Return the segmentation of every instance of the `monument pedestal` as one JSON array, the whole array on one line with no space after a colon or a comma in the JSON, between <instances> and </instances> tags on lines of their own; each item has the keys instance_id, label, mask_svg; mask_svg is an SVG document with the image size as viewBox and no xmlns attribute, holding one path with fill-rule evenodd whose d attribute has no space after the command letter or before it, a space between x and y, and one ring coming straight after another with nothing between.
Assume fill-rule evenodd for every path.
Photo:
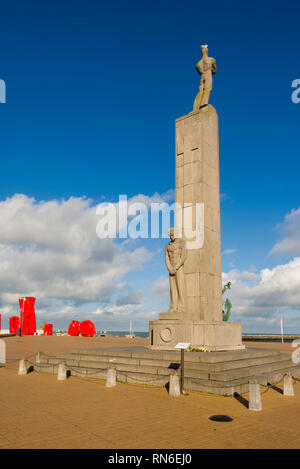
<instances>
[{"instance_id":1,"label":"monument pedestal","mask_svg":"<svg viewBox=\"0 0 300 469\"><path fill-rule=\"evenodd\" d=\"M242 343L242 336L241 323L236 322L214 321L197 321L178 319L161 319L149 322L149 348L155 350L174 350L175 345L179 342L183 342L190 343L192 347L202 348L203 350L212 351L240 350L246 348ZM166 315L169 313L161 313Z\"/></svg>"}]
</instances>

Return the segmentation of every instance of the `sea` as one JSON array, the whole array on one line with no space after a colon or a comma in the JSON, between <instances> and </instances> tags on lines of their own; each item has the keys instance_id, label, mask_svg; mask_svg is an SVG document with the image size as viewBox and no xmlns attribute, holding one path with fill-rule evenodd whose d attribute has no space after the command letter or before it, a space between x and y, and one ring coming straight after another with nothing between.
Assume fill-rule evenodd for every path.
<instances>
[{"instance_id":1,"label":"sea","mask_svg":"<svg viewBox=\"0 0 300 469\"><path fill-rule=\"evenodd\" d=\"M110 336L114 336L123 337L130 334L130 331L105 331L106 335ZM148 332L141 332L135 331L132 333L136 336L134 337L148 338L149 334ZM101 332L97 331L96 336L99 335L101 335Z\"/></svg>"},{"instance_id":2,"label":"sea","mask_svg":"<svg viewBox=\"0 0 300 469\"><path fill-rule=\"evenodd\" d=\"M281 334L267 333L248 333L242 333L243 340L247 340L247 336L254 337L256 336L257 340L262 340L258 338L261 336L264 337L267 341L272 342L277 342L282 338ZM105 332L106 336L124 337L130 334L130 331L111 330L107 330L103 331L99 329L94 336L102 336ZM287 334L287 333L283 335L284 340L290 342L293 340L300 338L300 334ZM150 337L148 331L133 331L134 337L146 338ZM56 332L62 332L67 333L67 331L59 330L61 331L53 331Z\"/></svg>"}]
</instances>

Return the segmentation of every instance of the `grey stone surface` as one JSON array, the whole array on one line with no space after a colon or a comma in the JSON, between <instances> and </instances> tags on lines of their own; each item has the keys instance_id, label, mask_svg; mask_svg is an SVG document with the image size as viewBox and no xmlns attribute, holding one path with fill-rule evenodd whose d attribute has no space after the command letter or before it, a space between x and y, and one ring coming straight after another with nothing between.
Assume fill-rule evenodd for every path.
<instances>
[{"instance_id":1,"label":"grey stone surface","mask_svg":"<svg viewBox=\"0 0 300 469\"><path fill-rule=\"evenodd\" d=\"M67 372L66 367L64 363L59 363L58 366L57 376L57 380L62 381L67 379Z\"/></svg>"},{"instance_id":2,"label":"grey stone surface","mask_svg":"<svg viewBox=\"0 0 300 469\"><path fill-rule=\"evenodd\" d=\"M262 409L261 397L260 390L260 385L259 383L254 381L249 383L249 410L257 411L261 411Z\"/></svg>"},{"instance_id":3,"label":"grey stone surface","mask_svg":"<svg viewBox=\"0 0 300 469\"><path fill-rule=\"evenodd\" d=\"M284 388L283 392L284 396L294 396L294 389L293 378L291 374L290 373L286 373L284 377Z\"/></svg>"},{"instance_id":4,"label":"grey stone surface","mask_svg":"<svg viewBox=\"0 0 300 469\"><path fill-rule=\"evenodd\" d=\"M169 395L175 397L176 397L180 396L181 392L180 391L180 382L179 375L178 371L175 371L175 370L170 373L169 390Z\"/></svg>"},{"instance_id":5,"label":"grey stone surface","mask_svg":"<svg viewBox=\"0 0 300 469\"><path fill-rule=\"evenodd\" d=\"M139 347L117 348L99 349L75 349L72 354L59 354L56 358L73 357L90 357L94 356L97 361L97 357L106 357L106 359L113 357L128 359L128 358L153 359L174 361L179 360L180 362L180 351L172 349L167 351L157 350L149 350L145 347ZM243 350L237 350L222 352L215 352L205 353L199 352L187 353L185 356L185 361L192 362L200 362L205 364L218 363L222 364L232 361L240 364L240 360L245 360L252 359L270 357L274 357L274 362L280 357L290 358L288 355L284 354L277 350L256 348L248 348Z\"/></svg>"},{"instance_id":6,"label":"grey stone surface","mask_svg":"<svg viewBox=\"0 0 300 469\"><path fill-rule=\"evenodd\" d=\"M250 349L221 352L185 352L185 389L232 396L236 392L241 394L249 391L249 380L255 380L262 385L273 384L281 382L287 372L294 376L300 376L300 365L295 366L289 356L273 350L255 349ZM142 347L129 349L125 353L124 349L113 349L109 350L97 349L76 350L71 354L61 354L57 357L53 358L41 355L39 364L35 364L34 369L37 371L56 374L58 370L58 365L63 359L67 370L71 370L71 375L85 377L91 376L102 380L107 380L107 367L111 364L109 360L114 359L114 365L117 371L117 381L158 386L166 386L169 382L171 373L175 368L180 369L180 352L160 351L151 351Z\"/></svg>"},{"instance_id":7,"label":"grey stone surface","mask_svg":"<svg viewBox=\"0 0 300 469\"><path fill-rule=\"evenodd\" d=\"M27 367L26 360L23 358L22 358L19 363L18 375L23 375L27 374Z\"/></svg>"},{"instance_id":8,"label":"grey stone surface","mask_svg":"<svg viewBox=\"0 0 300 469\"><path fill-rule=\"evenodd\" d=\"M159 320L149 322L149 335L151 339L150 348L158 350L172 350L178 342L184 342L189 343L194 347L198 347L203 350L212 351L218 351L244 349L241 337L241 323L217 321L202 321L182 319L161 319L161 316Z\"/></svg>"},{"instance_id":9,"label":"grey stone surface","mask_svg":"<svg viewBox=\"0 0 300 469\"><path fill-rule=\"evenodd\" d=\"M116 367L113 365L109 365L107 372L106 387L116 387L117 377Z\"/></svg>"}]
</instances>

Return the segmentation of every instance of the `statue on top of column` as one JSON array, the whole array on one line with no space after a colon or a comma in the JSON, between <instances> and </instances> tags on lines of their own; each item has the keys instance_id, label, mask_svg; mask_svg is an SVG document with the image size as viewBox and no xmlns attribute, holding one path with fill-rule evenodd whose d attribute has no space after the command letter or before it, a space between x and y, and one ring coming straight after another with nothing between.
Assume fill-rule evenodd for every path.
<instances>
[{"instance_id":1,"label":"statue on top of column","mask_svg":"<svg viewBox=\"0 0 300 469\"><path fill-rule=\"evenodd\" d=\"M217 69L216 62L214 58L208 56L208 45L201 45L202 59L196 64L196 69L201 76L199 90L194 102L193 111L197 111L205 106L207 106L209 101L210 93L212 89L212 75L216 73Z\"/></svg>"}]
</instances>

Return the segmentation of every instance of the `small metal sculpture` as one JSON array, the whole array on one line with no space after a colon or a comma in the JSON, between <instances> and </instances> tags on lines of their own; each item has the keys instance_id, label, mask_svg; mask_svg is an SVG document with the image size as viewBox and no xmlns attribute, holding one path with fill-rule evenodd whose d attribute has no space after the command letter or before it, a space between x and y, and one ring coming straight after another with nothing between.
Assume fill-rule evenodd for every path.
<instances>
[{"instance_id":1,"label":"small metal sculpture","mask_svg":"<svg viewBox=\"0 0 300 469\"><path fill-rule=\"evenodd\" d=\"M222 311L223 315L223 321L228 321L230 316L230 312L232 307L232 305L229 299L227 298L225 301L224 310ZM231 289L231 282L228 282L224 287L222 291L222 296L227 290Z\"/></svg>"}]
</instances>

